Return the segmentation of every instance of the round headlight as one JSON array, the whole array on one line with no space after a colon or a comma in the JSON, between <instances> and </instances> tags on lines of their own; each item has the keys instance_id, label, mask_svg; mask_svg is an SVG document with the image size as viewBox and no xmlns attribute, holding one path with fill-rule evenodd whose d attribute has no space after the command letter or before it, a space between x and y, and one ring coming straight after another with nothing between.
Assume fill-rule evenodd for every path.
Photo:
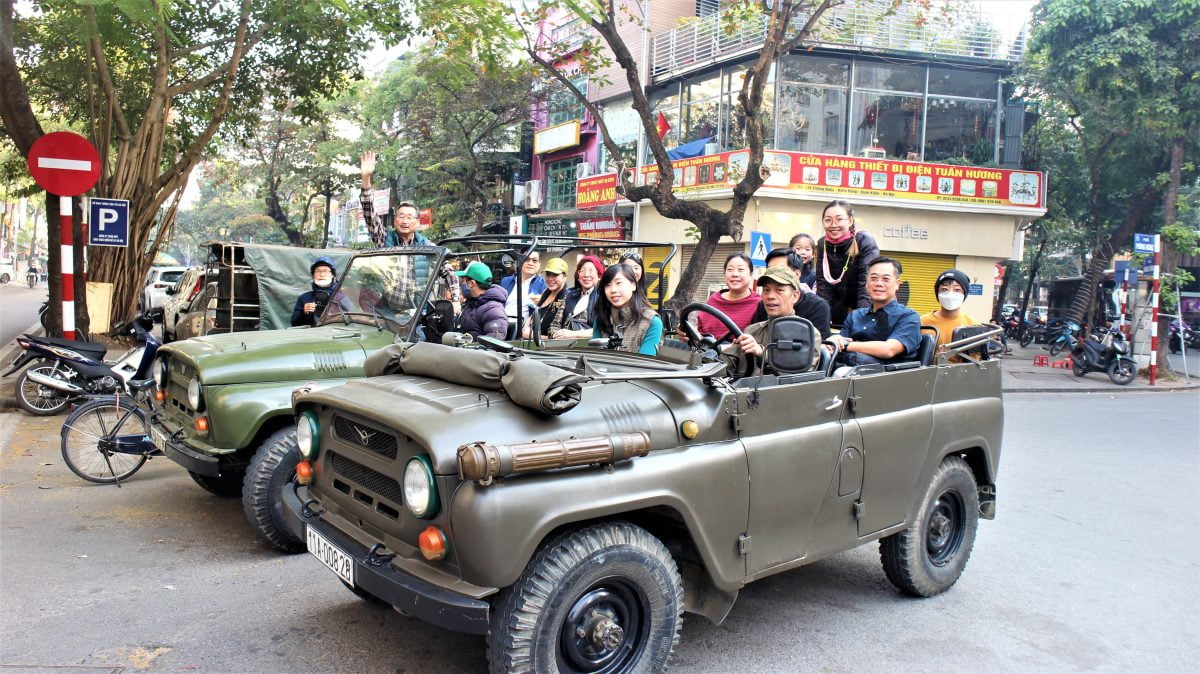
<instances>
[{"instance_id":1,"label":"round headlight","mask_svg":"<svg viewBox=\"0 0 1200 674\"><path fill-rule=\"evenodd\" d=\"M310 412L304 412L298 417L296 425L296 438L300 453L304 459L312 460L316 457L318 448L319 427L315 416Z\"/></svg>"},{"instance_id":2,"label":"round headlight","mask_svg":"<svg viewBox=\"0 0 1200 674\"><path fill-rule=\"evenodd\" d=\"M194 410L198 411L202 402L201 397L201 384L198 378L193 377L188 385L187 393L189 406Z\"/></svg>"},{"instance_id":3,"label":"round headlight","mask_svg":"<svg viewBox=\"0 0 1200 674\"><path fill-rule=\"evenodd\" d=\"M155 363L154 377L157 384L160 389L165 389L167 385L168 367L165 359L160 358Z\"/></svg>"},{"instance_id":4,"label":"round headlight","mask_svg":"<svg viewBox=\"0 0 1200 674\"><path fill-rule=\"evenodd\" d=\"M427 456L423 455L411 458L405 467L403 485L403 495L406 507L415 516L422 519L429 519L436 515L439 506L432 467Z\"/></svg>"}]
</instances>

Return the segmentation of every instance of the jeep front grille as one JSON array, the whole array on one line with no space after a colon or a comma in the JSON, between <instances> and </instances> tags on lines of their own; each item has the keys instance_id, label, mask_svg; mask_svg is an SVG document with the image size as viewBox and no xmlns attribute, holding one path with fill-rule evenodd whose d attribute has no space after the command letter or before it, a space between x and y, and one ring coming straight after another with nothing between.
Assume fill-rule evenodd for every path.
<instances>
[{"instance_id":1,"label":"jeep front grille","mask_svg":"<svg viewBox=\"0 0 1200 674\"><path fill-rule=\"evenodd\" d=\"M330 458L334 473L355 485L366 489L398 506L402 504L402 487L398 481L352 460L336 452L330 452Z\"/></svg>"},{"instance_id":2,"label":"jeep front grille","mask_svg":"<svg viewBox=\"0 0 1200 674\"><path fill-rule=\"evenodd\" d=\"M372 452L393 460L397 459L397 441L395 436L390 432L347 419L341 415L335 414L333 418L333 427L335 435L340 439L352 445L365 448Z\"/></svg>"}]
</instances>

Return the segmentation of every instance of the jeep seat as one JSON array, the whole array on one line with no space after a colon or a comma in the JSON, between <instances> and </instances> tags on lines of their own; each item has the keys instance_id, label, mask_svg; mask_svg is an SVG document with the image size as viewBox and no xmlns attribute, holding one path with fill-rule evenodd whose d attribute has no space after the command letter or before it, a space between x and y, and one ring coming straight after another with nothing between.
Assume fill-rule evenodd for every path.
<instances>
[{"instance_id":1,"label":"jeep seat","mask_svg":"<svg viewBox=\"0 0 1200 674\"><path fill-rule=\"evenodd\" d=\"M936 348L940 335L939 330L933 326L922 325L920 328L921 333L918 351L918 360L922 366L929 366L933 364L936 352Z\"/></svg>"}]
</instances>

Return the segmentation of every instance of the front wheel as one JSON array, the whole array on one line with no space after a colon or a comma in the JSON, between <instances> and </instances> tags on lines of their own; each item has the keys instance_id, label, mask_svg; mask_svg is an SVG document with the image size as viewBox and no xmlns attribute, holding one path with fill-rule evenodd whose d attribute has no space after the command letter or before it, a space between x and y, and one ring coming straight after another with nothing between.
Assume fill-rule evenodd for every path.
<instances>
[{"instance_id":1,"label":"front wheel","mask_svg":"<svg viewBox=\"0 0 1200 674\"><path fill-rule=\"evenodd\" d=\"M543 545L515 584L504 590L496 601L487 641L490 672L528 671L545 672L657 672L665 670L679 641L683 604L683 586L677 567L663 543L644 529L625 522L607 522L563 534Z\"/></svg>"},{"instance_id":2,"label":"front wheel","mask_svg":"<svg viewBox=\"0 0 1200 674\"><path fill-rule=\"evenodd\" d=\"M1081 354L1073 353L1071 354L1072 372L1078 377L1082 377L1087 374L1088 370L1083 361L1086 357Z\"/></svg>"},{"instance_id":3,"label":"front wheel","mask_svg":"<svg viewBox=\"0 0 1200 674\"><path fill-rule=\"evenodd\" d=\"M146 417L134 403L126 398L114 398L93 401L79 407L68 417L61 430L61 453L68 468L79 477L90 482L108 484L128 479L148 461L145 453L126 453L113 451L119 446L129 447L141 443L149 433Z\"/></svg>"},{"instance_id":4,"label":"front wheel","mask_svg":"<svg viewBox=\"0 0 1200 674\"><path fill-rule=\"evenodd\" d=\"M1177 334L1172 334L1169 338L1169 349L1171 353L1176 354L1180 353L1182 349L1181 348L1182 345L1180 336Z\"/></svg>"},{"instance_id":5,"label":"front wheel","mask_svg":"<svg viewBox=\"0 0 1200 674\"><path fill-rule=\"evenodd\" d=\"M908 528L880 540L881 561L888 579L903 592L914 596L929 597L948 590L961 575L971 553L978 523L979 507L978 491L973 473L966 461L956 455L944 459L934 474L919 512Z\"/></svg>"},{"instance_id":6,"label":"front wheel","mask_svg":"<svg viewBox=\"0 0 1200 674\"><path fill-rule=\"evenodd\" d=\"M282 491L293 479L300 456L294 427L289 426L274 433L261 445L248 466L242 492L243 510L248 521L257 534L279 550L290 553L303 552L307 546L301 535L290 528L284 516Z\"/></svg>"},{"instance_id":7,"label":"front wheel","mask_svg":"<svg viewBox=\"0 0 1200 674\"><path fill-rule=\"evenodd\" d=\"M1137 375L1137 371L1136 364L1131 360L1123 358L1117 358L1112 361L1107 369L1107 373L1110 379L1114 384L1121 385L1126 385L1134 381Z\"/></svg>"},{"instance_id":8,"label":"front wheel","mask_svg":"<svg viewBox=\"0 0 1200 674\"><path fill-rule=\"evenodd\" d=\"M1032 331L1027 329L1022 332L1019 343L1023 348L1028 347L1032 343L1034 339L1034 335Z\"/></svg>"},{"instance_id":9,"label":"front wheel","mask_svg":"<svg viewBox=\"0 0 1200 674\"><path fill-rule=\"evenodd\" d=\"M56 379L63 379L62 371L54 365L44 360L24 370L16 382L17 396L17 401L20 407L30 414L37 416L50 416L58 414L67 408L72 398L71 394L38 383L29 378L30 372Z\"/></svg>"},{"instance_id":10,"label":"front wheel","mask_svg":"<svg viewBox=\"0 0 1200 674\"><path fill-rule=\"evenodd\" d=\"M1062 340L1056 340L1051 344L1049 348L1049 352L1051 356L1055 356L1064 348L1065 344Z\"/></svg>"},{"instance_id":11,"label":"front wheel","mask_svg":"<svg viewBox=\"0 0 1200 674\"><path fill-rule=\"evenodd\" d=\"M10 280L10 276L6 273L2 274L0 274L0 284L7 284Z\"/></svg>"}]
</instances>

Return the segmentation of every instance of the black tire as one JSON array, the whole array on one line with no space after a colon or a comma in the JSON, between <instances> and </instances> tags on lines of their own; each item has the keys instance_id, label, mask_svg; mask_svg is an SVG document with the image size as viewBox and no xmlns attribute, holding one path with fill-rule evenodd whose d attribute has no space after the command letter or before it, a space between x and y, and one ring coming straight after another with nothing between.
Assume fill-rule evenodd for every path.
<instances>
[{"instance_id":1,"label":"black tire","mask_svg":"<svg viewBox=\"0 0 1200 674\"><path fill-rule=\"evenodd\" d=\"M1114 384L1121 385L1126 385L1134 381L1137 376L1137 369L1136 365L1132 360L1121 358L1117 358L1112 361L1107 369L1107 373L1110 379Z\"/></svg>"},{"instance_id":2,"label":"black tire","mask_svg":"<svg viewBox=\"0 0 1200 674\"><path fill-rule=\"evenodd\" d=\"M241 495L244 472L228 472L219 476L210 476L188 471L194 482L207 491L221 498L235 498Z\"/></svg>"},{"instance_id":3,"label":"black tire","mask_svg":"<svg viewBox=\"0 0 1200 674\"><path fill-rule=\"evenodd\" d=\"M10 280L10 276L7 274L0 274L0 284L7 284Z\"/></svg>"},{"instance_id":4,"label":"black tire","mask_svg":"<svg viewBox=\"0 0 1200 674\"><path fill-rule=\"evenodd\" d=\"M885 575L901 591L914 596L929 597L943 592L952 586L961 575L970 556L977 529L979 510L978 489L971 469L961 457L951 456L943 460L934 474L917 515L907 528L880 541L880 553Z\"/></svg>"},{"instance_id":5,"label":"black tire","mask_svg":"<svg viewBox=\"0 0 1200 674\"><path fill-rule=\"evenodd\" d=\"M1049 354L1053 356L1057 355L1065 346L1064 342L1056 340L1049 346Z\"/></svg>"},{"instance_id":6,"label":"black tire","mask_svg":"<svg viewBox=\"0 0 1200 674\"><path fill-rule=\"evenodd\" d=\"M289 426L274 433L265 440L251 460L246 473L242 493L243 511L252 528L261 538L283 552L294 553L305 551L306 545L301 532L295 532L289 527L285 518L282 497L282 489L294 479L296 466L300 458L294 427Z\"/></svg>"},{"instance_id":7,"label":"black tire","mask_svg":"<svg viewBox=\"0 0 1200 674\"><path fill-rule=\"evenodd\" d=\"M1177 354L1181 352L1181 340L1178 334L1174 334L1169 337L1169 349L1172 354Z\"/></svg>"},{"instance_id":8,"label":"black tire","mask_svg":"<svg viewBox=\"0 0 1200 674\"><path fill-rule=\"evenodd\" d=\"M60 432L61 440L61 453L68 468L79 477L90 482L108 484L128 479L147 462L147 454L132 454L107 451L105 446L115 436L149 435L149 429L145 416L132 401L124 397L95 400L76 408L64 423Z\"/></svg>"},{"instance_id":9,"label":"black tire","mask_svg":"<svg viewBox=\"0 0 1200 674\"><path fill-rule=\"evenodd\" d=\"M1086 375L1088 371L1081 362L1081 358L1077 357L1072 353L1072 372L1078 377L1082 377Z\"/></svg>"},{"instance_id":10,"label":"black tire","mask_svg":"<svg viewBox=\"0 0 1200 674\"><path fill-rule=\"evenodd\" d=\"M683 588L677 566L664 545L646 530L625 522L607 522L563 534L543 544L518 581L497 596L487 639L490 672L658 672L666 670L679 641L683 604Z\"/></svg>"},{"instance_id":11,"label":"black tire","mask_svg":"<svg viewBox=\"0 0 1200 674\"><path fill-rule=\"evenodd\" d=\"M1019 342L1022 348L1027 347L1034 341L1034 335L1032 331L1027 329L1021 335Z\"/></svg>"},{"instance_id":12,"label":"black tire","mask_svg":"<svg viewBox=\"0 0 1200 674\"><path fill-rule=\"evenodd\" d=\"M16 397L19 406L28 413L37 416L51 416L59 414L67 408L73 396L67 393L43 386L29 379L28 375L31 371L48 376L54 376L62 370L56 368L52 362L42 360L23 370L16 383Z\"/></svg>"}]
</instances>

